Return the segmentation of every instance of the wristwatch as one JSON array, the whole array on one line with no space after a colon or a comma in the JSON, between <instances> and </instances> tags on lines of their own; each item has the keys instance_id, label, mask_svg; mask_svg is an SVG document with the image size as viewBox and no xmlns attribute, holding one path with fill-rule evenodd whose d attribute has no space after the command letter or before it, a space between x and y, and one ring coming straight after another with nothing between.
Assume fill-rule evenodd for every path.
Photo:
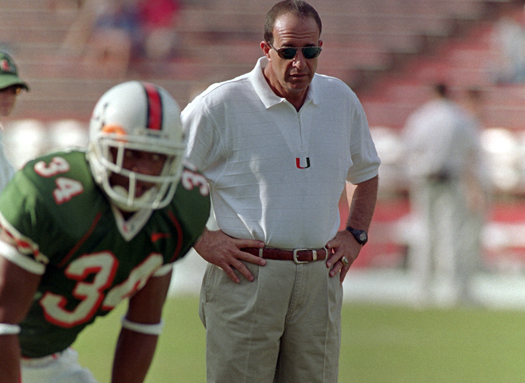
<instances>
[{"instance_id":1,"label":"wristwatch","mask_svg":"<svg viewBox=\"0 0 525 383\"><path fill-rule=\"evenodd\" d=\"M347 225L346 230L349 232L353 235L358 243L362 245L366 244L368 240L368 235L366 231L353 228Z\"/></svg>"}]
</instances>

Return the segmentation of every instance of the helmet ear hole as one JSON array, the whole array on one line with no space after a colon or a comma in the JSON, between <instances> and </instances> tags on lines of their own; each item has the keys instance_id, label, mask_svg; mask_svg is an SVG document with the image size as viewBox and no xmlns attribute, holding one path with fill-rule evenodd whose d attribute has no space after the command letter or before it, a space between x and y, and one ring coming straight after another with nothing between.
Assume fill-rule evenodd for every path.
<instances>
[{"instance_id":1,"label":"helmet ear hole","mask_svg":"<svg viewBox=\"0 0 525 383\"><path fill-rule=\"evenodd\" d=\"M113 87L102 96L95 106L90 124L90 140L87 156L95 181L101 186L110 200L123 210L134 211L145 208L153 209L162 208L170 202L180 178L183 164L184 145L179 106L166 90L156 85L135 81L129 81ZM154 153L167 157L160 175L153 175L138 173L132 170L123 168L125 150L130 150ZM109 180L112 172L129 178L129 189L126 193L112 186ZM134 191L138 181L154 185L148 192L136 197Z\"/></svg>"}]
</instances>

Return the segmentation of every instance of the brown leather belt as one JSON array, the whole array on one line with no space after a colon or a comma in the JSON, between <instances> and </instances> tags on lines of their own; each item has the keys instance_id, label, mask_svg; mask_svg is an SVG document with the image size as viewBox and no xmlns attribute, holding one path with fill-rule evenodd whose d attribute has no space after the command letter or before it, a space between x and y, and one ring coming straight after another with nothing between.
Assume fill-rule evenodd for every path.
<instances>
[{"instance_id":1,"label":"brown leather belt","mask_svg":"<svg viewBox=\"0 0 525 383\"><path fill-rule=\"evenodd\" d=\"M327 248L317 249L303 249L285 250L273 248L259 248L247 247L240 250L266 259L294 261L296 263L306 263L314 261L318 261L326 259L327 255Z\"/></svg>"}]
</instances>

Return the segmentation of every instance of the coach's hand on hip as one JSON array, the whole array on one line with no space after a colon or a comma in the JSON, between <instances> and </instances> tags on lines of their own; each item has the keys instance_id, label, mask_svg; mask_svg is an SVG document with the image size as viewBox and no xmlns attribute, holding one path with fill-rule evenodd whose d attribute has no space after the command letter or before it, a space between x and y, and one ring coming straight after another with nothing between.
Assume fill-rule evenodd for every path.
<instances>
[{"instance_id":1,"label":"coach's hand on hip","mask_svg":"<svg viewBox=\"0 0 525 383\"><path fill-rule=\"evenodd\" d=\"M345 230L338 232L334 238L328 242L326 246L332 253L326 262L326 266L330 269L329 273L331 277L333 277L340 273L340 281L342 284L352 264L357 257L362 247L362 245L358 243L352 234Z\"/></svg>"},{"instance_id":2,"label":"coach's hand on hip","mask_svg":"<svg viewBox=\"0 0 525 383\"><path fill-rule=\"evenodd\" d=\"M234 271L235 268L238 271L249 281L253 281L254 277L242 261L253 263L263 267L267 262L262 258L240 250L242 248L251 247L264 248L264 242L258 240L238 239L229 236L220 230L212 231L205 229L201 237L193 247L203 259L223 269L230 278L237 284L241 281Z\"/></svg>"}]
</instances>

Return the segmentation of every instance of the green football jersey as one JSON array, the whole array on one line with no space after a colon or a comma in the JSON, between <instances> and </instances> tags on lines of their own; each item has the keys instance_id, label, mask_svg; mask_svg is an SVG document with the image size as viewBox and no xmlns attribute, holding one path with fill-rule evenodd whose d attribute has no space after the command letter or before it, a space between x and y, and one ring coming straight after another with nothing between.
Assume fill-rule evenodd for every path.
<instances>
[{"instance_id":1,"label":"green football jersey","mask_svg":"<svg viewBox=\"0 0 525 383\"><path fill-rule=\"evenodd\" d=\"M94 181L84 152L76 150L52 153L32 161L17 173L0 197L0 223L17 240L19 252L30 258L37 265L42 264L43 275L28 315L21 324L20 342L23 356L40 357L64 350L73 343L79 333L98 316L105 315L120 302L144 286L149 277L162 266L171 263L184 256L202 233L211 211L206 179L194 170L184 168L176 193L171 203L163 209L138 211L127 222L116 211L100 188Z\"/></svg>"}]
</instances>

